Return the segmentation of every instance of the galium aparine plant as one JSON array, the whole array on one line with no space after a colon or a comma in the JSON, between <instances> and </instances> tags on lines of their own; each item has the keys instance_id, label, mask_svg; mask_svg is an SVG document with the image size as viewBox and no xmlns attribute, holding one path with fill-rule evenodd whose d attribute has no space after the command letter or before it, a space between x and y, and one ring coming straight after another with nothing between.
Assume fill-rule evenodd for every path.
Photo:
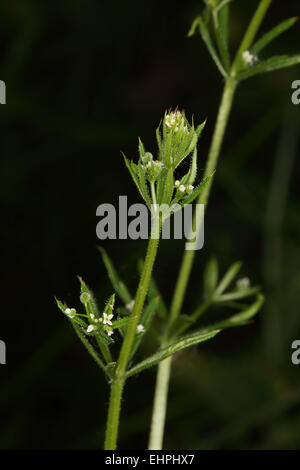
<instances>
[{"instance_id":1,"label":"galium aparine plant","mask_svg":"<svg viewBox=\"0 0 300 470\"><path fill-rule=\"evenodd\" d=\"M202 181L197 184L197 143L206 123L195 127L193 123L189 123L184 113L177 109L166 112L156 132L158 150L156 157L145 150L143 143L139 140L138 151L139 157L137 162L129 161L124 155L124 160L134 183L152 215L153 224L144 261L138 264L140 279L135 295L132 295L125 283L120 279L111 259L102 247L100 252L114 291L107 301L98 306L93 294L80 277L80 306L69 306L57 299L58 307L71 323L78 336L103 373L108 377L110 385L110 396L104 449L112 450L116 448L122 397L125 383L132 376L158 364L149 446L150 449L162 449L169 379L171 372L171 358L178 351L211 339L227 328L247 324L260 309L264 300L258 285L252 286L247 277L238 278L241 262L233 263L221 277L217 260L213 257L204 269L203 302L189 315L182 312L183 301L187 288L195 253L191 251L185 251L170 307L166 306L152 273L157 253L163 218L162 214L155 210L156 206L162 204L172 205L176 203L183 207L196 199L201 204L207 205L213 180L238 83L255 75L280 69L300 63L300 56L280 56L264 59L262 51L272 41L295 23L295 18L286 20L255 41L258 30L273 0L261 0L252 18L236 53L232 60L229 45L229 12L231 0L206 0L203 14L196 18L189 32L190 37L198 31L224 80L224 88L215 127ZM228 318L215 324L199 325L199 318L213 306L232 310L233 314ZM159 341L160 347L141 361L136 361L136 354L146 334L154 335ZM190 163L187 174L181 175L181 163L187 159ZM114 358L110 347L114 341L120 345L118 355Z\"/></svg>"}]
</instances>

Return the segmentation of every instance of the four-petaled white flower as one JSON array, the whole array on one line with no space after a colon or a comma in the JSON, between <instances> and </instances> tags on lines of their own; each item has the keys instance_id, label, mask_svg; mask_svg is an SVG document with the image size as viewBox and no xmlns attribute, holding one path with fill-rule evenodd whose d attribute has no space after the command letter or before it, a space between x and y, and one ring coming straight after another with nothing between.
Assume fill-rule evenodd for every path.
<instances>
[{"instance_id":1,"label":"four-petaled white flower","mask_svg":"<svg viewBox=\"0 0 300 470\"><path fill-rule=\"evenodd\" d=\"M71 318L75 317L76 315L76 309L73 308L69 309L71 308L66 308L65 311L66 314Z\"/></svg>"},{"instance_id":2,"label":"four-petaled white flower","mask_svg":"<svg viewBox=\"0 0 300 470\"><path fill-rule=\"evenodd\" d=\"M140 323L137 327L137 332L140 333L145 331L145 329L143 325L141 324Z\"/></svg>"},{"instance_id":3,"label":"four-petaled white flower","mask_svg":"<svg viewBox=\"0 0 300 470\"><path fill-rule=\"evenodd\" d=\"M104 312L103 315L103 324L112 325L111 319L112 319L114 315L112 314L108 314Z\"/></svg>"},{"instance_id":4,"label":"four-petaled white flower","mask_svg":"<svg viewBox=\"0 0 300 470\"><path fill-rule=\"evenodd\" d=\"M89 333L93 331L94 329L94 325L89 325L87 329L87 333Z\"/></svg>"}]
</instances>

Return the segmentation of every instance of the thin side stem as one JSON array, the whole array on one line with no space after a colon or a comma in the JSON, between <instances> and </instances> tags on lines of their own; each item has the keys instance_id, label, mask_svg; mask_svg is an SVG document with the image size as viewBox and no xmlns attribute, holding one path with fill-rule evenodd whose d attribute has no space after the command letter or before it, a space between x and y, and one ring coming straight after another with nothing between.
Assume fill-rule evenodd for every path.
<instances>
[{"instance_id":1,"label":"thin side stem","mask_svg":"<svg viewBox=\"0 0 300 470\"><path fill-rule=\"evenodd\" d=\"M158 247L160 230L160 221L157 216L153 221L153 225L147 251L143 270L138 287L132 312L120 353L116 370L115 378L111 385L111 391L106 431L105 444L105 450L115 450L117 445L117 440L122 396L124 385L124 376L130 356L131 349L135 338L137 328L141 315L149 285Z\"/></svg>"}]
</instances>

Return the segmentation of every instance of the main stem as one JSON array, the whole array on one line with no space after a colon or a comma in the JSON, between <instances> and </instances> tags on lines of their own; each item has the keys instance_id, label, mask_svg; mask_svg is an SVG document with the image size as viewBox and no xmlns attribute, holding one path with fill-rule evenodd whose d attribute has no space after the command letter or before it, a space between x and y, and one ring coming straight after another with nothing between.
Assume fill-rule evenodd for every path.
<instances>
[{"instance_id":1,"label":"main stem","mask_svg":"<svg viewBox=\"0 0 300 470\"><path fill-rule=\"evenodd\" d=\"M167 398L169 381L171 370L171 357L159 363L158 367L154 400L152 420L149 443L149 450L158 450L162 449L167 403ZM227 125L237 83L234 79L228 78L225 84L220 105L217 119L212 142L209 153L205 170L205 177L211 174L216 167L226 128ZM170 311L169 328L176 319L181 309L195 254L191 249L190 251L185 251L181 267L175 289ZM201 194L198 200L198 204L206 204L210 193L211 183L209 183Z\"/></svg>"},{"instance_id":2,"label":"main stem","mask_svg":"<svg viewBox=\"0 0 300 470\"><path fill-rule=\"evenodd\" d=\"M226 81L218 113L217 120L205 170L205 176L209 176L213 171L216 168L231 110L237 83L234 79L235 71L243 52L251 47L256 36L258 30L271 4L272 0L261 0L254 14L240 45L232 66L230 75ZM160 419L152 420L151 436L155 434L159 436L158 449L162 448L166 412L168 387L171 367L171 359L160 362L158 367L153 416L157 416L160 412ZM169 327L173 324L181 310L182 305L188 281L191 271L195 255L194 251L185 251L176 286L171 306L169 321ZM199 204L207 204L210 192L212 180L199 196L198 201ZM149 449L152 449L152 439L150 438Z\"/></svg>"},{"instance_id":3,"label":"main stem","mask_svg":"<svg viewBox=\"0 0 300 470\"><path fill-rule=\"evenodd\" d=\"M160 230L160 221L158 217L154 217L150 240L149 241L143 270L137 291L134 305L125 337L123 342L118 361L115 377L111 385L111 390L108 414L105 441L105 450L112 450L116 449L122 396L125 381L124 377L136 333L137 328L141 315L149 285L158 247Z\"/></svg>"},{"instance_id":4,"label":"main stem","mask_svg":"<svg viewBox=\"0 0 300 470\"><path fill-rule=\"evenodd\" d=\"M225 84L220 105L215 128L213 137L206 165L204 176L205 177L209 176L216 168L228 121L237 84L237 82L232 78L228 78ZM169 323L171 326L179 314L181 309L188 281L192 267L195 255L195 251L191 250L186 250L184 254L175 289L175 291L171 305ZM207 204L211 188L212 180L210 180L208 184L199 196L197 203L206 205Z\"/></svg>"}]
</instances>

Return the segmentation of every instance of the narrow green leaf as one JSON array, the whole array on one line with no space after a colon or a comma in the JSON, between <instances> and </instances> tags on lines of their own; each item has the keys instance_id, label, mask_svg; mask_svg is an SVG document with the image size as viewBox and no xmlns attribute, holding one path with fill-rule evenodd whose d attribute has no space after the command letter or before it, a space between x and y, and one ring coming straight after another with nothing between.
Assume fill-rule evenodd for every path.
<instances>
[{"instance_id":1,"label":"narrow green leaf","mask_svg":"<svg viewBox=\"0 0 300 470\"><path fill-rule=\"evenodd\" d=\"M112 323L111 327L114 329L118 329L123 327L127 325L129 323L130 319L129 317L123 317L125 318L120 318L113 322Z\"/></svg>"},{"instance_id":2,"label":"narrow green leaf","mask_svg":"<svg viewBox=\"0 0 300 470\"><path fill-rule=\"evenodd\" d=\"M221 10L220 16L216 10L213 13L213 19L215 34L219 52L222 59L222 62L227 74L229 73L230 69L230 61L228 43L228 28L227 30L228 22L228 15L226 16L226 9L228 12L228 5L223 8L223 14ZM222 16L222 21L219 20Z\"/></svg>"},{"instance_id":3,"label":"narrow green leaf","mask_svg":"<svg viewBox=\"0 0 300 470\"><path fill-rule=\"evenodd\" d=\"M183 337L179 339L170 345L166 347L159 350L151 356L137 364L137 365L128 370L125 377L129 377L143 370L155 365L166 358L172 355L181 350L195 345L213 338L217 334L221 331L216 329L216 331L204 332L203 331L194 333Z\"/></svg>"},{"instance_id":4,"label":"narrow green leaf","mask_svg":"<svg viewBox=\"0 0 300 470\"><path fill-rule=\"evenodd\" d=\"M207 120L203 121L200 125L196 127L195 131L197 135L198 139L199 139L205 127Z\"/></svg>"},{"instance_id":5,"label":"narrow green leaf","mask_svg":"<svg viewBox=\"0 0 300 470\"><path fill-rule=\"evenodd\" d=\"M88 340L83 332L82 328L76 324L72 323L72 325L77 335L89 353L95 361L100 368L105 372L106 372L106 368L104 364L100 358L98 354Z\"/></svg>"},{"instance_id":6,"label":"narrow green leaf","mask_svg":"<svg viewBox=\"0 0 300 470\"><path fill-rule=\"evenodd\" d=\"M241 262L234 262L236 263L232 264L223 277L220 282L216 290L215 291L215 295L217 296L222 294L233 280L234 279L241 268L242 264Z\"/></svg>"},{"instance_id":7,"label":"narrow green leaf","mask_svg":"<svg viewBox=\"0 0 300 470\"><path fill-rule=\"evenodd\" d=\"M139 182L143 198L145 201L149 209L151 209L151 199L150 199L148 190L145 177L144 171L143 171L141 163L139 162L138 166L138 170Z\"/></svg>"},{"instance_id":8,"label":"narrow green leaf","mask_svg":"<svg viewBox=\"0 0 300 470\"><path fill-rule=\"evenodd\" d=\"M128 289L124 283L120 279L117 273L111 260L105 250L101 247L98 247L99 251L101 255L102 259L107 271L110 280L115 291L120 298L124 303L126 305L130 303L132 299L132 297Z\"/></svg>"},{"instance_id":9,"label":"narrow green leaf","mask_svg":"<svg viewBox=\"0 0 300 470\"><path fill-rule=\"evenodd\" d=\"M174 184L173 171L170 167L167 172L162 200L161 199L160 204L169 204L171 200L174 190Z\"/></svg>"},{"instance_id":10,"label":"narrow green leaf","mask_svg":"<svg viewBox=\"0 0 300 470\"><path fill-rule=\"evenodd\" d=\"M199 16L195 18L188 32L187 37L189 37L193 36L196 32L197 27L199 27L199 23L201 16Z\"/></svg>"},{"instance_id":11,"label":"narrow green leaf","mask_svg":"<svg viewBox=\"0 0 300 470\"><path fill-rule=\"evenodd\" d=\"M227 77L227 74L222 64L216 51L210 36L209 30L208 29L201 17L200 16L198 24L201 36L207 47L211 55L221 74L225 77Z\"/></svg>"},{"instance_id":12,"label":"narrow green leaf","mask_svg":"<svg viewBox=\"0 0 300 470\"><path fill-rule=\"evenodd\" d=\"M251 49L251 53L253 54L257 54L276 38L283 33L292 27L298 19L297 17L293 17L286 20L282 22L278 25L262 36L262 38L257 41L253 46Z\"/></svg>"},{"instance_id":13,"label":"narrow green leaf","mask_svg":"<svg viewBox=\"0 0 300 470\"><path fill-rule=\"evenodd\" d=\"M218 264L217 259L214 257L210 259L210 260L207 264L204 271L204 292L207 297L210 297L214 292L217 286L218 278Z\"/></svg>"},{"instance_id":14,"label":"narrow green leaf","mask_svg":"<svg viewBox=\"0 0 300 470\"><path fill-rule=\"evenodd\" d=\"M245 70L238 72L236 76L236 80L243 80L254 76L260 74L268 72L274 72L272 71L283 69L300 63L300 55L291 56L291 57L284 55L282 56L274 57L258 64Z\"/></svg>"},{"instance_id":15,"label":"narrow green leaf","mask_svg":"<svg viewBox=\"0 0 300 470\"><path fill-rule=\"evenodd\" d=\"M138 179L135 173L132 168L131 164L130 163L127 159L125 155L122 153L127 169L128 169L131 176L142 198L144 199L144 197L143 192Z\"/></svg>"},{"instance_id":16,"label":"narrow green leaf","mask_svg":"<svg viewBox=\"0 0 300 470\"><path fill-rule=\"evenodd\" d=\"M140 138L139 137L138 142L139 142L138 145L139 154L141 158L145 155L145 149L143 144Z\"/></svg>"},{"instance_id":17,"label":"narrow green leaf","mask_svg":"<svg viewBox=\"0 0 300 470\"><path fill-rule=\"evenodd\" d=\"M213 301L217 303L225 302L244 298L251 296L255 294L260 290L260 286L255 286L257 287L254 287L242 290L239 290L227 293L222 295L214 296L214 297Z\"/></svg>"},{"instance_id":18,"label":"narrow green leaf","mask_svg":"<svg viewBox=\"0 0 300 470\"><path fill-rule=\"evenodd\" d=\"M225 320L209 326L204 329L207 331L214 330L217 328L223 329L229 327L240 326L247 323L260 309L264 302L264 297L262 294L258 294L255 302L251 306L232 316Z\"/></svg>"},{"instance_id":19,"label":"narrow green leaf","mask_svg":"<svg viewBox=\"0 0 300 470\"><path fill-rule=\"evenodd\" d=\"M160 131L161 122L156 130L156 137L159 150L159 159L163 158L162 157L161 155L162 149L162 145Z\"/></svg>"},{"instance_id":20,"label":"narrow green leaf","mask_svg":"<svg viewBox=\"0 0 300 470\"><path fill-rule=\"evenodd\" d=\"M62 312L70 321L75 323L84 328L87 328L88 324L81 318L78 316L71 317L68 315L67 315L65 311L67 307L68 306L62 303L62 302L55 298L57 306Z\"/></svg>"},{"instance_id":21,"label":"narrow green leaf","mask_svg":"<svg viewBox=\"0 0 300 470\"><path fill-rule=\"evenodd\" d=\"M144 327L144 331L140 332L137 332L136 335L132 348L130 356L130 358L132 358L137 350L145 333L146 333L149 328L154 315L156 313L159 302L159 298L154 298L148 305L145 309L141 319L140 324Z\"/></svg>"}]
</instances>

